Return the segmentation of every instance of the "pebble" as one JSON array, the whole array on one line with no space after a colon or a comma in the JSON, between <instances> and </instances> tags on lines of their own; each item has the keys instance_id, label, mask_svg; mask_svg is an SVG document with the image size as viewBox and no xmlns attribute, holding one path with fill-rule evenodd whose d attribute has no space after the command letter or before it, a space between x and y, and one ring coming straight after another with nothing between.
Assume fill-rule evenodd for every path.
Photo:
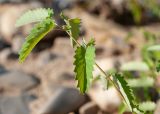
<instances>
[{"instance_id":1,"label":"pebble","mask_svg":"<svg viewBox=\"0 0 160 114\"><path fill-rule=\"evenodd\" d=\"M21 71L9 71L0 75L0 87L4 89L5 90L14 90L23 91L28 90L34 87L40 83L39 79L31 75L25 73Z\"/></svg>"},{"instance_id":2,"label":"pebble","mask_svg":"<svg viewBox=\"0 0 160 114\"><path fill-rule=\"evenodd\" d=\"M66 114L70 112L74 112L76 110L86 102L86 96L81 94L80 94L78 90L73 88L64 88L66 87L62 88L56 91L54 95L49 99L48 103L44 106L43 107L39 114Z\"/></svg>"},{"instance_id":3,"label":"pebble","mask_svg":"<svg viewBox=\"0 0 160 114\"><path fill-rule=\"evenodd\" d=\"M21 94L23 95L15 96L0 96L0 114L30 114L30 109L29 111L28 103L34 99L31 98L33 97L27 94Z\"/></svg>"},{"instance_id":4,"label":"pebble","mask_svg":"<svg viewBox=\"0 0 160 114\"><path fill-rule=\"evenodd\" d=\"M89 102L85 104L81 107L79 112L81 113L79 114L97 114L99 110L99 108L95 102L91 101L92 102Z\"/></svg>"}]
</instances>

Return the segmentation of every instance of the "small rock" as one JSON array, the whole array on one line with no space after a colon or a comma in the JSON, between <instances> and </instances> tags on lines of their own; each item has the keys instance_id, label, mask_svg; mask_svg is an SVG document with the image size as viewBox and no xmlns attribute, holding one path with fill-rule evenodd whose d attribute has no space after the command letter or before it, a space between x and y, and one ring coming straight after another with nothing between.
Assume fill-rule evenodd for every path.
<instances>
[{"instance_id":1,"label":"small rock","mask_svg":"<svg viewBox=\"0 0 160 114\"><path fill-rule=\"evenodd\" d=\"M63 89L59 89L49 101L47 104L42 110L39 114L66 114L70 112L72 112L76 110L86 102L86 98L85 96L80 94L78 90L73 88L61 88Z\"/></svg>"},{"instance_id":2,"label":"small rock","mask_svg":"<svg viewBox=\"0 0 160 114\"><path fill-rule=\"evenodd\" d=\"M96 103L91 101L92 102L89 102L85 104L81 107L79 112L81 113L79 114L97 114L99 109L99 108Z\"/></svg>"},{"instance_id":3,"label":"small rock","mask_svg":"<svg viewBox=\"0 0 160 114\"><path fill-rule=\"evenodd\" d=\"M118 56L122 55L124 53L129 53L130 51L130 49L128 48L130 48L128 44L126 44L126 43L122 38L118 37L112 37L111 39L110 46L112 50L112 55L117 57Z\"/></svg>"},{"instance_id":4,"label":"small rock","mask_svg":"<svg viewBox=\"0 0 160 114\"><path fill-rule=\"evenodd\" d=\"M28 94L22 94L24 95L16 96L1 96L0 99L0 114L29 114L30 112L28 105L28 103L32 100L32 96L26 95Z\"/></svg>"},{"instance_id":5,"label":"small rock","mask_svg":"<svg viewBox=\"0 0 160 114\"><path fill-rule=\"evenodd\" d=\"M57 54L65 56L71 58L73 54L74 51L71 47L70 39L66 37L59 37L55 39L53 48L53 52L57 53Z\"/></svg>"},{"instance_id":6,"label":"small rock","mask_svg":"<svg viewBox=\"0 0 160 114\"><path fill-rule=\"evenodd\" d=\"M19 56L18 53L12 52L7 56L8 61L9 60L17 60Z\"/></svg>"},{"instance_id":7,"label":"small rock","mask_svg":"<svg viewBox=\"0 0 160 114\"><path fill-rule=\"evenodd\" d=\"M3 40L3 39L0 38L0 51L6 48L12 47L11 46L11 45Z\"/></svg>"},{"instance_id":8,"label":"small rock","mask_svg":"<svg viewBox=\"0 0 160 114\"><path fill-rule=\"evenodd\" d=\"M104 90L99 88L94 88L96 89L91 89L88 94L89 94L90 98L95 102L97 103L97 104L100 108L101 109L106 112L112 113L112 112L116 111L121 103L121 99L116 90L114 89L116 88L109 88L108 90Z\"/></svg>"},{"instance_id":9,"label":"small rock","mask_svg":"<svg viewBox=\"0 0 160 114\"><path fill-rule=\"evenodd\" d=\"M53 8L57 7L62 10L66 8L71 7L73 4L74 3L78 0L59 0L61 1L57 0L54 0L53 3Z\"/></svg>"},{"instance_id":10,"label":"small rock","mask_svg":"<svg viewBox=\"0 0 160 114\"><path fill-rule=\"evenodd\" d=\"M59 15L63 10L71 7L74 5L75 1L78 1L76 0L53 0L52 6L54 10L55 15L55 19L58 24L62 24L63 22Z\"/></svg>"},{"instance_id":11,"label":"small rock","mask_svg":"<svg viewBox=\"0 0 160 114\"><path fill-rule=\"evenodd\" d=\"M38 83L39 85L39 80L36 78L32 76L27 74L20 71L12 71L5 73L0 76L0 87L5 89L6 90L19 90L24 91L36 86Z\"/></svg>"},{"instance_id":12,"label":"small rock","mask_svg":"<svg viewBox=\"0 0 160 114\"><path fill-rule=\"evenodd\" d=\"M37 63L38 67L42 67L47 64L50 63L50 62L58 57L59 56L55 54L50 52L51 51L46 50L48 51L44 51L40 53L37 59Z\"/></svg>"},{"instance_id":13,"label":"small rock","mask_svg":"<svg viewBox=\"0 0 160 114\"><path fill-rule=\"evenodd\" d=\"M7 0L0 0L0 3L3 3Z\"/></svg>"},{"instance_id":14,"label":"small rock","mask_svg":"<svg viewBox=\"0 0 160 114\"><path fill-rule=\"evenodd\" d=\"M28 0L0 0L0 3L5 3L14 2L15 3L26 2Z\"/></svg>"},{"instance_id":15,"label":"small rock","mask_svg":"<svg viewBox=\"0 0 160 114\"><path fill-rule=\"evenodd\" d=\"M2 74L4 73L7 72L3 66L1 64L0 67L0 77L1 75Z\"/></svg>"},{"instance_id":16,"label":"small rock","mask_svg":"<svg viewBox=\"0 0 160 114\"><path fill-rule=\"evenodd\" d=\"M13 38L12 44L12 48L13 52L18 53L19 52L21 48L23 43L25 40L22 36L17 36Z\"/></svg>"},{"instance_id":17,"label":"small rock","mask_svg":"<svg viewBox=\"0 0 160 114\"><path fill-rule=\"evenodd\" d=\"M0 52L0 60L3 62L9 60L17 60L19 56L18 53L13 52L10 48L7 48L3 50Z\"/></svg>"},{"instance_id":18,"label":"small rock","mask_svg":"<svg viewBox=\"0 0 160 114\"><path fill-rule=\"evenodd\" d=\"M61 80L68 81L73 81L75 79L74 75L66 72L65 72L63 73L59 76L58 82L59 81L63 81Z\"/></svg>"}]
</instances>

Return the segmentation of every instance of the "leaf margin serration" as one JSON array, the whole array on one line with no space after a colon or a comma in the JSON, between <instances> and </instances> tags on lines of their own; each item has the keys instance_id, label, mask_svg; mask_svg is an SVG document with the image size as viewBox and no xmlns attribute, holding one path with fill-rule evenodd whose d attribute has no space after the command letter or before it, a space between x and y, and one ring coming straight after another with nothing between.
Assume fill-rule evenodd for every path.
<instances>
[{"instance_id":1,"label":"leaf margin serration","mask_svg":"<svg viewBox=\"0 0 160 114\"><path fill-rule=\"evenodd\" d=\"M129 109L133 112L136 110L140 112L144 112L141 110L140 110L138 105L136 104L135 99L133 92L133 91L126 81L122 75L123 74L116 73L114 74L112 74L112 75L114 79L114 81L118 88L122 94L126 104L128 105Z\"/></svg>"},{"instance_id":2,"label":"leaf margin serration","mask_svg":"<svg viewBox=\"0 0 160 114\"><path fill-rule=\"evenodd\" d=\"M27 37L25 42L23 44L21 49L19 53L19 60L21 63L24 62L24 61L27 57L38 42L49 32L55 27L55 22L51 19L46 19L41 22L35 25L32 29L30 33Z\"/></svg>"},{"instance_id":3,"label":"leaf margin serration","mask_svg":"<svg viewBox=\"0 0 160 114\"><path fill-rule=\"evenodd\" d=\"M93 80L93 76L92 72L94 69L94 67L93 67L95 63L95 49L94 44L90 43L91 44L86 45L86 47L82 46L78 46L75 51L75 55L74 58L75 60L73 64L75 65L75 67L74 71L76 75L76 78L75 78L78 82L77 86L80 90L81 93L85 93L89 88L91 84L92 78ZM83 68L83 72L82 70Z\"/></svg>"},{"instance_id":4,"label":"leaf margin serration","mask_svg":"<svg viewBox=\"0 0 160 114\"><path fill-rule=\"evenodd\" d=\"M51 18L51 15L52 17L54 13L52 9L48 8L49 9L43 8L36 8L38 9L29 10L27 11L17 19L15 26L17 27L21 27L22 26L30 23L42 21L48 17Z\"/></svg>"}]
</instances>

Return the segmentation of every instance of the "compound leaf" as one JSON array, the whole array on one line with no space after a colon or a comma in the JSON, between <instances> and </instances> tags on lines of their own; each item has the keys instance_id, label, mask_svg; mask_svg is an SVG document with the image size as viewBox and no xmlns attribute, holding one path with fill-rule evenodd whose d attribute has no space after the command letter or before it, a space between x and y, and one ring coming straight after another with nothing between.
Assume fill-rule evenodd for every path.
<instances>
[{"instance_id":1,"label":"compound leaf","mask_svg":"<svg viewBox=\"0 0 160 114\"><path fill-rule=\"evenodd\" d=\"M130 88L124 78L121 74L116 73L116 74L113 75L115 84L116 84L120 92L121 92L124 99L129 108L133 113L135 109L139 110L140 111L138 107L139 106L135 104L135 99L134 98L132 89Z\"/></svg>"},{"instance_id":2,"label":"compound leaf","mask_svg":"<svg viewBox=\"0 0 160 114\"><path fill-rule=\"evenodd\" d=\"M76 74L76 80L78 80L78 85L76 85L80 88L80 92L82 93L85 93L88 89L90 86L91 80L92 82L93 75L92 77L93 66L95 62L95 48L93 43L89 43L85 46L81 46L77 47L76 51L74 52L76 53L74 57L75 59L74 63L75 67L74 71Z\"/></svg>"},{"instance_id":3,"label":"compound leaf","mask_svg":"<svg viewBox=\"0 0 160 114\"><path fill-rule=\"evenodd\" d=\"M46 19L36 25L35 26L31 31L30 35L26 38L26 40L23 45L20 51L19 56L20 54L19 58L20 62L23 62L35 46L43 37L55 27L55 22L52 20L48 18L49 19Z\"/></svg>"},{"instance_id":4,"label":"compound leaf","mask_svg":"<svg viewBox=\"0 0 160 114\"><path fill-rule=\"evenodd\" d=\"M43 20L47 18L47 17L51 17L53 14L53 10L49 9L41 8L37 8L39 9L31 10L30 10L25 13L18 19L16 23L16 27L20 27L20 26L34 22L42 21Z\"/></svg>"}]
</instances>

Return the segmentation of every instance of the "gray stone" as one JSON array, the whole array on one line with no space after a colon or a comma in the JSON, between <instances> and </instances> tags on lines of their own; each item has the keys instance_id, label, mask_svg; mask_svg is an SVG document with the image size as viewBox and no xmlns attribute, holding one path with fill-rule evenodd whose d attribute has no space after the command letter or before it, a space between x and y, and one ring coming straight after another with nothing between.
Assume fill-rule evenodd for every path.
<instances>
[{"instance_id":1,"label":"gray stone","mask_svg":"<svg viewBox=\"0 0 160 114\"><path fill-rule=\"evenodd\" d=\"M71 48L71 44L69 39L66 37L59 37L55 39L53 49L52 47L53 51L52 49L53 52L63 56L71 58L74 54L73 55L74 50Z\"/></svg>"},{"instance_id":2,"label":"gray stone","mask_svg":"<svg viewBox=\"0 0 160 114\"><path fill-rule=\"evenodd\" d=\"M62 18L61 20L59 16L59 15L63 10L74 6L75 2L76 1L78 0L53 0L52 6L54 10L56 22L59 24L63 24Z\"/></svg>"},{"instance_id":3,"label":"gray stone","mask_svg":"<svg viewBox=\"0 0 160 114\"><path fill-rule=\"evenodd\" d=\"M0 99L0 114L29 114L30 112L28 105L28 103L32 100L32 96L25 94L18 96L1 96Z\"/></svg>"},{"instance_id":4,"label":"gray stone","mask_svg":"<svg viewBox=\"0 0 160 114\"><path fill-rule=\"evenodd\" d=\"M37 59L37 63L38 67L45 67L43 66L49 63L58 57L59 56L55 54L50 52L51 51L46 50L48 51L44 51L40 53Z\"/></svg>"},{"instance_id":5,"label":"gray stone","mask_svg":"<svg viewBox=\"0 0 160 114\"><path fill-rule=\"evenodd\" d=\"M60 82L61 81L73 81L75 79L74 75L66 72L62 73L59 77L58 81Z\"/></svg>"},{"instance_id":6,"label":"gray stone","mask_svg":"<svg viewBox=\"0 0 160 114\"><path fill-rule=\"evenodd\" d=\"M77 89L71 88L62 88L58 90L57 90L53 96L49 101L46 106L45 105L41 112L39 113L42 114L66 114L70 112L72 112L76 110L86 102L86 97L85 95L81 95Z\"/></svg>"},{"instance_id":7,"label":"gray stone","mask_svg":"<svg viewBox=\"0 0 160 114\"><path fill-rule=\"evenodd\" d=\"M78 0L54 0L53 3L53 8L57 8L56 11L57 9L62 10L68 8L74 5L72 4L74 3Z\"/></svg>"},{"instance_id":8,"label":"gray stone","mask_svg":"<svg viewBox=\"0 0 160 114\"><path fill-rule=\"evenodd\" d=\"M39 80L33 76L32 76L20 71L11 71L6 73L5 73L0 76L0 87L5 89L6 90L19 90L23 91L33 88L31 87L35 87L38 83L39 85Z\"/></svg>"},{"instance_id":9,"label":"gray stone","mask_svg":"<svg viewBox=\"0 0 160 114\"><path fill-rule=\"evenodd\" d=\"M19 56L18 53L12 52L7 56L8 61L9 60L17 60Z\"/></svg>"},{"instance_id":10,"label":"gray stone","mask_svg":"<svg viewBox=\"0 0 160 114\"><path fill-rule=\"evenodd\" d=\"M0 75L6 72L5 68L1 65L0 66Z\"/></svg>"},{"instance_id":11,"label":"gray stone","mask_svg":"<svg viewBox=\"0 0 160 114\"><path fill-rule=\"evenodd\" d=\"M0 51L6 48L12 47L11 46L11 45L3 40L3 39L0 38Z\"/></svg>"},{"instance_id":12,"label":"gray stone","mask_svg":"<svg viewBox=\"0 0 160 114\"><path fill-rule=\"evenodd\" d=\"M0 3L3 3L7 1L8 0L0 0Z\"/></svg>"},{"instance_id":13,"label":"gray stone","mask_svg":"<svg viewBox=\"0 0 160 114\"><path fill-rule=\"evenodd\" d=\"M81 107L79 112L81 113L79 114L97 114L99 110L99 108L96 104L96 103L92 101L90 102L89 102L85 104Z\"/></svg>"}]
</instances>

